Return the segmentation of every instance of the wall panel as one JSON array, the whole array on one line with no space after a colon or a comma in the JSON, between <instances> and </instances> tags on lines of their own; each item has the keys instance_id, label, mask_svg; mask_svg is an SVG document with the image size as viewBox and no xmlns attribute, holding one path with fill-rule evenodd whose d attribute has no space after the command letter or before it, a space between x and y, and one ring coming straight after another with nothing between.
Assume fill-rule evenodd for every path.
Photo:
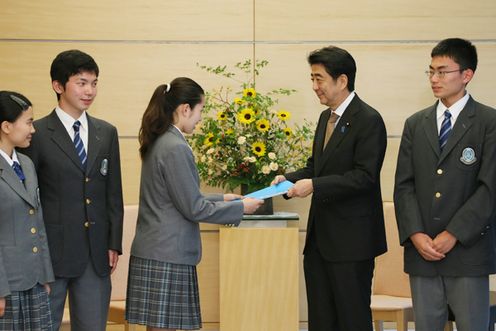
<instances>
[{"instance_id":1,"label":"wall panel","mask_svg":"<svg viewBox=\"0 0 496 331\"><path fill-rule=\"evenodd\" d=\"M397 158L400 142L400 138L388 138L387 145L386 153L383 165L381 172L381 185L382 197L383 201L393 201L394 179L396 168Z\"/></svg>"},{"instance_id":2,"label":"wall panel","mask_svg":"<svg viewBox=\"0 0 496 331\"><path fill-rule=\"evenodd\" d=\"M415 44L361 44L337 43L336 46L347 49L355 59L357 64L356 91L361 98L379 111L384 118L389 136L401 136L405 119L415 112L434 103L435 99L432 94L428 80L424 73L430 63L430 52L435 43ZM280 99L280 106L293 113L295 121L299 122L305 118L316 122L320 113L326 107L319 104L318 99L311 88L310 71L306 58L310 52L328 44L311 45L307 44L264 44L256 46L256 58L268 60L270 64L258 79L258 89L266 91L279 86L297 89L297 94ZM496 44L481 43L477 45L481 60L473 82L469 83L468 90L480 101L496 106L496 99L490 79L496 75Z\"/></svg>"},{"instance_id":3,"label":"wall panel","mask_svg":"<svg viewBox=\"0 0 496 331\"><path fill-rule=\"evenodd\" d=\"M52 90L49 72L54 57L61 51L77 48L92 55L100 68L98 96L89 111L93 115L106 120L117 126L120 135L134 136L138 134L141 117L155 88L160 84L168 83L175 77L186 76L195 80L207 90L224 82L197 67L197 63L208 65L233 64L249 57L251 53L251 45L222 45L223 52L219 52L219 46L211 44L146 44L137 46L132 44L69 43L53 42L34 43L28 42L0 42L0 76L4 83L2 88L20 91L30 98L35 106L35 116L40 117L49 113L56 104L56 96Z\"/></svg>"},{"instance_id":4,"label":"wall panel","mask_svg":"<svg viewBox=\"0 0 496 331\"><path fill-rule=\"evenodd\" d=\"M225 41L229 40L248 41L252 39L253 27L253 3L249 1L206 0L202 1L162 0L137 1L127 0L108 0L104 1L94 0L83 1L55 0L48 1L2 0L0 38L66 40L128 40L141 41L158 40L175 41L208 40Z\"/></svg>"},{"instance_id":5,"label":"wall panel","mask_svg":"<svg viewBox=\"0 0 496 331\"><path fill-rule=\"evenodd\" d=\"M257 89L262 92L281 87L297 89L297 94L281 98L278 106L293 113L293 123L307 119L315 123L323 109L311 88L309 70L306 58L309 52L331 43L349 50L357 61L358 71L356 86L359 96L382 113L388 130L388 147L381 175L383 200L392 201L396 160L404 121L410 114L435 102L424 73L430 61L430 51L439 39L456 36L472 39L479 50L479 67L467 90L480 102L496 106L493 80L496 75L496 2L492 0L479 0L469 3L459 0L385 0L381 1L361 0L354 1L316 0L311 2L271 0L256 1L207 0L203 1L157 0L145 1L117 0L76 2L65 0L42 2L19 0L2 0L0 14L0 88L20 91L33 100L36 118L48 114L57 102L50 83L49 70L52 59L62 50L77 48L92 54L101 68L99 95L90 110L91 114L113 123L119 130L125 204L138 203L141 162L139 158L137 135L142 114L155 87L177 76L188 76L196 80L207 90L221 85L237 87L237 83L206 73L195 66L197 62L207 65L231 64L253 57L270 60L270 64L257 79ZM219 319L218 225L202 224L203 260L198 268L204 322L216 323ZM311 198L287 200L277 196L274 200L275 210L297 212L300 216L300 251L303 247ZM307 321L306 301L303 271L300 268L300 321ZM207 192L221 192L220 188L202 187ZM494 277L490 286L496 287Z\"/></svg>"},{"instance_id":6,"label":"wall panel","mask_svg":"<svg viewBox=\"0 0 496 331\"><path fill-rule=\"evenodd\" d=\"M122 180L124 200L124 204L138 204L139 200L139 188L141 172L141 162L138 151L139 147L138 139L133 137L127 138L121 137L119 140L120 148Z\"/></svg>"},{"instance_id":7,"label":"wall panel","mask_svg":"<svg viewBox=\"0 0 496 331\"><path fill-rule=\"evenodd\" d=\"M494 38L496 31L495 19L496 13L496 3L491 0L479 0L468 4L464 1L457 0L453 1L447 0L434 1L428 0L411 1L407 0L384 0L379 2L368 0L349 1L325 0L315 0L310 3L303 1L294 1L290 2L281 0L261 1L255 1L255 37L257 41L287 41L294 42L324 40L332 40L336 41L345 40L366 41L384 40L393 41L401 40L405 41L414 40L436 40L455 35L475 39L485 39Z\"/></svg>"}]
</instances>

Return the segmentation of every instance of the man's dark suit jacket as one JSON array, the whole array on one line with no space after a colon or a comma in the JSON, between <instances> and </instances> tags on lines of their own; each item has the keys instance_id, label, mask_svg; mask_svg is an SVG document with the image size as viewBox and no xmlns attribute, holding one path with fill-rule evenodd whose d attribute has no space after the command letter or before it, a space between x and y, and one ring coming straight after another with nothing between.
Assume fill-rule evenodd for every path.
<instances>
[{"instance_id":1,"label":"man's dark suit jacket","mask_svg":"<svg viewBox=\"0 0 496 331\"><path fill-rule=\"evenodd\" d=\"M439 147L436 114L436 104L421 111L408 118L405 124L398 159L395 182L394 200L400 240L405 249L405 271L411 275L424 276L481 276L496 272L495 228L496 180L496 110L481 104L470 98L458 117L447 143L442 152ZM409 237L416 232L423 232L433 238L445 229L458 239L457 243L442 261L430 262L423 259L414 246Z\"/></svg>"},{"instance_id":2,"label":"man's dark suit jacket","mask_svg":"<svg viewBox=\"0 0 496 331\"><path fill-rule=\"evenodd\" d=\"M330 109L322 112L317 127L313 145L312 155L308 160L305 168L285 175L286 179L294 182L306 178L312 178L314 191L312 197L307 230L307 239L304 254L309 246L309 238L314 238L323 257L329 262L356 261L370 259L387 251L386 245L383 210L380 183L380 172L385 154L387 139L384 123L379 113L355 95L335 127L334 131L324 151L323 146L327 122L330 116Z\"/></svg>"},{"instance_id":3,"label":"man's dark suit jacket","mask_svg":"<svg viewBox=\"0 0 496 331\"><path fill-rule=\"evenodd\" d=\"M86 170L83 169L72 140L54 110L52 113L34 123L36 130L30 146L25 152L33 161L37 170L43 214L54 272L57 277L78 277L83 273L89 260L93 263L96 273L101 276L107 276L110 272L108 250L112 249L121 252L123 207L118 137L116 128L106 122L87 115L88 123L88 156Z\"/></svg>"}]
</instances>

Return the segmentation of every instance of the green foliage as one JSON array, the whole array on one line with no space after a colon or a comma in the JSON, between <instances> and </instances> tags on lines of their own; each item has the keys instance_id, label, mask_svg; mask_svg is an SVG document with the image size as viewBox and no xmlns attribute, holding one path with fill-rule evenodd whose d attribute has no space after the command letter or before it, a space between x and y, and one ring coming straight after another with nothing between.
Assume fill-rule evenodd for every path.
<instances>
[{"instance_id":1,"label":"green foliage","mask_svg":"<svg viewBox=\"0 0 496 331\"><path fill-rule=\"evenodd\" d=\"M210 73L236 81L242 89L233 92L231 88L222 87L206 93L206 102L203 112L203 119L196 131L189 139L195 155L201 179L210 186L222 187L231 191L242 184L248 185L248 191L266 187L278 175L301 168L305 163L311 152L311 144L313 137L313 125L305 120L302 124L290 124L291 113L282 109L275 109L279 96L291 96L296 90L280 88L270 91L264 94L256 90L252 78L260 74L261 70L269 64L267 60L256 61L246 60L235 65L236 73L224 65L212 67L196 64L202 69ZM237 80L239 73L249 77L247 80Z\"/></svg>"}]
</instances>

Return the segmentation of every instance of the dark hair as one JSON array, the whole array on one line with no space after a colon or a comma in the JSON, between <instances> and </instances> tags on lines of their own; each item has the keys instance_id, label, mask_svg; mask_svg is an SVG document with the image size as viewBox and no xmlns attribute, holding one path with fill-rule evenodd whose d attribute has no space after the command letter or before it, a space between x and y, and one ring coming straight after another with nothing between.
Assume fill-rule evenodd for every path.
<instances>
[{"instance_id":1,"label":"dark hair","mask_svg":"<svg viewBox=\"0 0 496 331\"><path fill-rule=\"evenodd\" d=\"M10 91L0 91L0 124L5 121L12 123L16 121L22 114L22 112L27 110L33 105L26 97L19 93Z\"/></svg>"},{"instance_id":2,"label":"dark hair","mask_svg":"<svg viewBox=\"0 0 496 331\"><path fill-rule=\"evenodd\" d=\"M460 65L460 69L470 69L475 72L477 67L478 59L476 47L469 41L464 39L458 38L449 38L441 41L434 47L431 53L431 57L445 56L450 58L454 61Z\"/></svg>"},{"instance_id":3,"label":"dark hair","mask_svg":"<svg viewBox=\"0 0 496 331\"><path fill-rule=\"evenodd\" d=\"M79 50L68 50L58 54L51 64L50 73L52 81L57 81L64 87L71 76L84 72L89 72L94 73L98 78L99 72L99 67L91 56ZM57 97L59 100L60 96L57 92Z\"/></svg>"},{"instance_id":4,"label":"dark hair","mask_svg":"<svg viewBox=\"0 0 496 331\"><path fill-rule=\"evenodd\" d=\"M308 58L309 65L320 64L325 67L327 73L335 80L342 74L346 75L348 79L347 87L350 92L355 89L356 65L354 58L345 50L335 46L328 46L311 52Z\"/></svg>"},{"instance_id":5,"label":"dark hair","mask_svg":"<svg viewBox=\"0 0 496 331\"><path fill-rule=\"evenodd\" d=\"M173 122L173 114L179 105L186 104L193 108L202 101L202 96L204 96L204 91L201 86L191 79L184 77L178 77L169 84L165 84L158 86L155 90L143 115L141 127L139 132L140 152L141 158L144 159L147 153L159 136L166 132Z\"/></svg>"}]
</instances>

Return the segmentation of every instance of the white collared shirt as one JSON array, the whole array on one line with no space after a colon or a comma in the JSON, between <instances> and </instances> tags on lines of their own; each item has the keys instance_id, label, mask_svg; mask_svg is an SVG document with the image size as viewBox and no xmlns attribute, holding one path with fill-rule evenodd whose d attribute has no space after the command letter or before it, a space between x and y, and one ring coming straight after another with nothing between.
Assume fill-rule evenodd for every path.
<instances>
[{"instance_id":1,"label":"white collared shirt","mask_svg":"<svg viewBox=\"0 0 496 331\"><path fill-rule=\"evenodd\" d=\"M67 132L71 138L72 141L74 141L75 132L73 126L76 120L65 112L58 106L57 106L55 110L58 117L61 121ZM87 155L88 153L88 122L85 110L77 120L81 122L80 131L80 137L83 143Z\"/></svg>"},{"instance_id":2,"label":"white collared shirt","mask_svg":"<svg viewBox=\"0 0 496 331\"><path fill-rule=\"evenodd\" d=\"M343 114L355 96L356 95L354 91L352 91L348 96L333 112L339 116L335 124L335 127L340 120Z\"/></svg>"},{"instance_id":3,"label":"white collared shirt","mask_svg":"<svg viewBox=\"0 0 496 331\"><path fill-rule=\"evenodd\" d=\"M14 162L16 162L20 163L17 156L15 149L14 149L12 154L12 158L4 151L1 148L0 151L0 155L6 160L8 164L12 167Z\"/></svg>"},{"instance_id":4,"label":"white collared shirt","mask_svg":"<svg viewBox=\"0 0 496 331\"><path fill-rule=\"evenodd\" d=\"M444 115L445 110L448 109L451 114L451 127L453 128L455 124L457 118L465 106L469 99L470 96L467 92L463 97L456 102L449 108L444 105L441 100L439 100L436 111L436 112L438 135L440 134L441 126L445 116Z\"/></svg>"}]
</instances>

